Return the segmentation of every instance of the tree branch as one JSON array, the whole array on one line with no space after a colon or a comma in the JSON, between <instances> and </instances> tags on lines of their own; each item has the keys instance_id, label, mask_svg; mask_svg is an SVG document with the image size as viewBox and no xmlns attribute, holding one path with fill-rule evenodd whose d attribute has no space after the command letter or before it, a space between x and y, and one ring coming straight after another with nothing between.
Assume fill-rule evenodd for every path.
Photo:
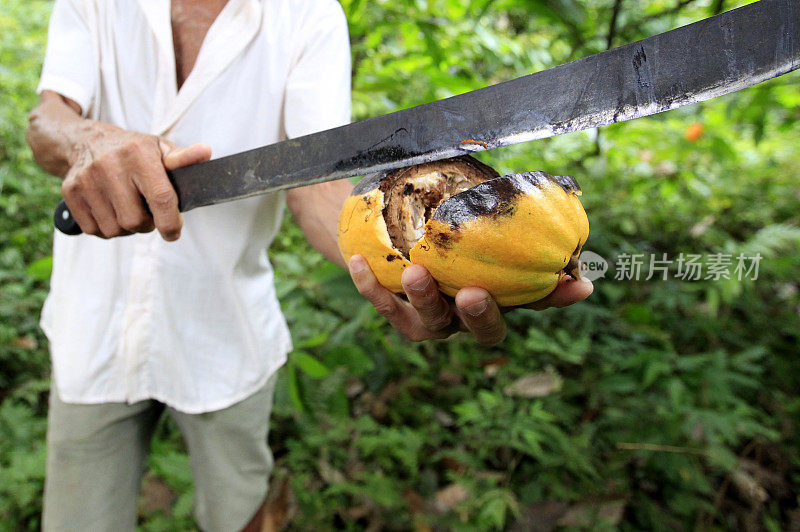
<instances>
[{"instance_id":1,"label":"tree branch","mask_svg":"<svg viewBox=\"0 0 800 532\"><path fill-rule=\"evenodd\" d=\"M616 35L617 27L617 21L619 13L621 8L622 0L615 0L609 24L609 28L607 36L607 49L612 48L614 39Z\"/></svg>"},{"instance_id":2,"label":"tree branch","mask_svg":"<svg viewBox=\"0 0 800 532\"><path fill-rule=\"evenodd\" d=\"M608 29L606 45L607 45L607 49L612 49L617 32L617 23L619 14L621 10L623 0L615 0L612 11ZM589 157L601 155L601 137L602 135L601 130L597 129L594 144L594 148L592 152L588 154Z\"/></svg>"}]
</instances>

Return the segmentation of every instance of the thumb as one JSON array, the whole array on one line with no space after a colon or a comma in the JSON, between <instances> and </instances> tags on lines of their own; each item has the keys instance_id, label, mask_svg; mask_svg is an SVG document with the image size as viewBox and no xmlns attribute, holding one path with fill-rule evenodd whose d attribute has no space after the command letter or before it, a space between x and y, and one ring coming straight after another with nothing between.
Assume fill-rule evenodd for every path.
<instances>
[{"instance_id":1,"label":"thumb","mask_svg":"<svg viewBox=\"0 0 800 532\"><path fill-rule=\"evenodd\" d=\"M166 170L171 170L197 163L209 160L212 154L210 146L204 143L197 143L185 148L179 148L173 143L164 139L160 139L160 146L162 154L162 161Z\"/></svg>"}]
</instances>

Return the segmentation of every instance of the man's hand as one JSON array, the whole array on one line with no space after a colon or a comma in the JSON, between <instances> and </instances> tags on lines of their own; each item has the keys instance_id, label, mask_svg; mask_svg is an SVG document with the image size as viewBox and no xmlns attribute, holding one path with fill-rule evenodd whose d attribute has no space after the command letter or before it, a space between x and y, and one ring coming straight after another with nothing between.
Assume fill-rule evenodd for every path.
<instances>
[{"instance_id":1,"label":"man's hand","mask_svg":"<svg viewBox=\"0 0 800 532\"><path fill-rule=\"evenodd\" d=\"M182 224L176 194L165 171L210 159L211 148L204 144L196 144L184 149L178 149L174 144L157 136L127 131L115 126L82 118L81 108L76 102L57 93L47 90L42 93L39 104L30 114L27 138L35 159L46 171L63 178L62 193L71 213L84 233L107 238L157 229L166 240L174 240L179 237ZM145 200L152 214L145 207Z\"/></svg>"},{"instance_id":2,"label":"man's hand","mask_svg":"<svg viewBox=\"0 0 800 532\"><path fill-rule=\"evenodd\" d=\"M408 301L402 298L380 285L363 256L355 255L350 259L349 270L357 289L393 327L410 340L415 341L437 338L445 338L460 330L470 331L479 343L489 346L503 342L506 335L506 324L502 315L504 309L498 307L486 290L475 287L462 288L457 294L454 303L448 302L439 291L436 282L423 266L415 265L407 267L402 274L402 282ZM538 310L554 307L563 307L587 298L594 290L591 281L564 278L550 295L539 301L523 307Z\"/></svg>"},{"instance_id":3,"label":"man's hand","mask_svg":"<svg viewBox=\"0 0 800 532\"><path fill-rule=\"evenodd\" d=\"M151 231L156 227L166 241L175 241L180 235L182 220L178 207L178 199L165 171L210 159L211 148L204 144L196 144L181 150L173 144L157 136L127 131L107 124L96 124L97 132L78 145L73 158L73 163L66 175L62 185L62 194L73 216L84 233L106 238Z\"/></svg>"}]
</instances>

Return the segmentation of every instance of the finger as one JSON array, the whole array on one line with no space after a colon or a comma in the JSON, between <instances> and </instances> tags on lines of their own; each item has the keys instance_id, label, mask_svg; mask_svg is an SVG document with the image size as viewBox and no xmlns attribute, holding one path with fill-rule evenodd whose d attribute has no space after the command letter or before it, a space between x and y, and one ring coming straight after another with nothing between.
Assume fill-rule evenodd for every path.
<instances>
[{"instance_id":1,"label":"finger","mask_svg":"<svg viewBox=\"0 0 800 532\"><path fill-rule=\"evenodd\" d=\"M354 255L350 260L348 265L351 277L359 293L367 299L375 308L378 313L388 320L391 325L404 334L410 329L410 325L397 297L390 291L381 285L370 269L365 259L359 255Z\"/></svg>"},{"instance_id":2,"label":"finger","mask_svg":"<svg viewBox=\"0 0 800 532\"><path fill-rule=\"evenodd\" d=\"M117 216L117 221L123 230L130 232L149 232L153 230L155 226L152 218L146 209L142 197L139 193L129 182L125 182L118 180L113 180L110 185L111 189L111 202Z\"/></svg>"},{"instance_id":3,"label":"finger","mask_svg":"<svg viewBox=\"0 0 800 532\"><path fill-rule=\"evenodd\" d=\"M87 188L82 191L82 196L91 211L92 216L97 224L99 231L96 235L101 237L110 238L122 235L124 231L117 221L117 216L110 199L104 194L97 189Z\"/></svg>"},{"instance_id":4,"label":"finger","mask_svg":"<svg viewBox=\"0 0 800 532\"><path fill-rule=\"evenodd\" d=\"M162 160L164 165L167 170L171 170L209 160L212 154L210 146L204 143L197 143L182 149L167 145L162 139L161 143L162 155Z\"/></svg>"},{"instance_id":5,"label":"finger","mask_svg":"<svg viewBox=\"0 0 800 532\"><path fill-rule=\"evenodd\" d=\"M444 299L438 289L437 283L424 267L417 265L411 265L403 271L401 282L411 305L416 309L421 321L426 328L435 331L446 329L452 323L453 313L451 306Z\"/></svg>"},{"instance_id":6,"label":"finger","mask_svg":"<svg viewBox=\"0 0 800 532\"><path fill-rule=\"evenodd\" d=\"M182 226L182 218L178 209L178 197L166 173L161 161L147 159L140 162L140 169L135 178L137 184L151 212L154 223L164 239L168 241L173 241L179 239Z\"/></svg>"},{"instance_id":7,"label":"finger","mask_svg":"<svg viewBox=\"0 0 800 532\"><path fill-rule=\"evenodd\" d=\"M65 193L64 198L70 213L84 234L91 235L100 235L100 230L98 224L92 215L91 210L84 200L78 195Z\"/></svg>"},{"instance_id":8,"label":"finger","mask_svg":"<svg viewBox=\"0 0 800 532\"><path fill-rule=\"evenodd\" d=\"M365 259L358 254L350 258L349 268L354 282L360 293L372 303L378 313L385 317L390 324L405 337L412 341L421 341L434 338L442 339L451 335L455 330L446 329L438 331L431 331L423 324L415 308L392 292L381 285L370 269Z\"/></svg>"},{"instance_id":9,"label":"finger","mask_svg":"<svg viewBox=\"0 0 800 532\"><path fill-rule=\"evenodd\" d=\"M182 226L182 218L178 209L178 197L167 175L163 162L163 150L174 150L174 145L164 139L156 137L143 136L133 140L122 154L126 157L122 164L128 169L126 177L132 181L145 200L145 204L149 209L153 222L163 238L168 241L173 241L179 238Z\"/></svg>"},{"instance_id":10,"label":"finger","mask_svg":"<svg viewBox=\"0 0 800 532\"><path fill-rule=\"evenodd\" d=\"M496 345L505 339L507 332L506 324L498 307L486 290L475 287L462 288L456 295L455 300L461 319L479 343L488 346Z\"/></svg>"},{"instance_id":11,"label":"finger","mask_svg":"<svg viewBox=\"0 0 800 532\"><path fill-rule=\"evenodd\" d=\"M553 307L561 308L586 299L593 291L593 286L592 282L585 278L578 280L571 277L564 277L559 282L555 290L543 299L523 307L535 310L542 310Z\"/></svg>"}]
</instances>

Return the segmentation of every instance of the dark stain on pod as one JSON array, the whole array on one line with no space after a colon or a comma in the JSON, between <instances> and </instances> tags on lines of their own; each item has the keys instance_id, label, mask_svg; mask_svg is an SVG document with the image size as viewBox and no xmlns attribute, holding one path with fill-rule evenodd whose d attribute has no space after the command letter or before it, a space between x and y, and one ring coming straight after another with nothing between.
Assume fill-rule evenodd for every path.
<instances>
[{"instance_id":1,"label":"dark stain on pod","mask_svg":"<svg viewBox=\"0 0 800 532\"><path fill-rule=\"evenodd\" d=\"M545 172L539 171L531 171L512 175L507 177L516 177L522 182L527 182L539 188L549 183L554 183L561 187L566 193L581 193L581 189L578 183L572 176L564 175L560 175L554 176Z\"/></svg>"},{"instance_id":2,"label":"dark stain on pod","mask_svg":"<svg viewBox=\"0 0 800 532\"><path fill-rule=\"evenodd\" d=\"M552 183L557 185L568 193L580 194L581 189L575 179L570 176L562 175L556 176L540 171L535 171L509 175L492 179L453 196L439 206L431 219L450 224L451 228L456 229L463 223L476 217L485 216L496 218L513 215L516 209L518 197L532 187L542 188Z\"/></svg>"},{"instance_id":3,"label":"dark stain on pod","mask_svg":"<svg viewBox=\"0 0 800 532\"><path fill-rule=\"evenodd\" d=\"M481 216L488 216L497 217L512 214L516 206L517 198L522 192L509 177L500 177L480 184L454 196L440 205L431 219L450 224L453 229L457 229L459 225L471 219Z\"/></svg>"},{"instance_id":4,"label":"dark stain on pod","mask_svg":"<svg viewBox=\"0 0 800 532\"><path fill-rule=\"evenodd\" d=\"M461 237L460 233L453 232L449 233L441 232L435 232L429 235L429 239L437 245L438 247L446 249L452 249L454 242L457 242Z\"/></svg>"}]
</instances>

